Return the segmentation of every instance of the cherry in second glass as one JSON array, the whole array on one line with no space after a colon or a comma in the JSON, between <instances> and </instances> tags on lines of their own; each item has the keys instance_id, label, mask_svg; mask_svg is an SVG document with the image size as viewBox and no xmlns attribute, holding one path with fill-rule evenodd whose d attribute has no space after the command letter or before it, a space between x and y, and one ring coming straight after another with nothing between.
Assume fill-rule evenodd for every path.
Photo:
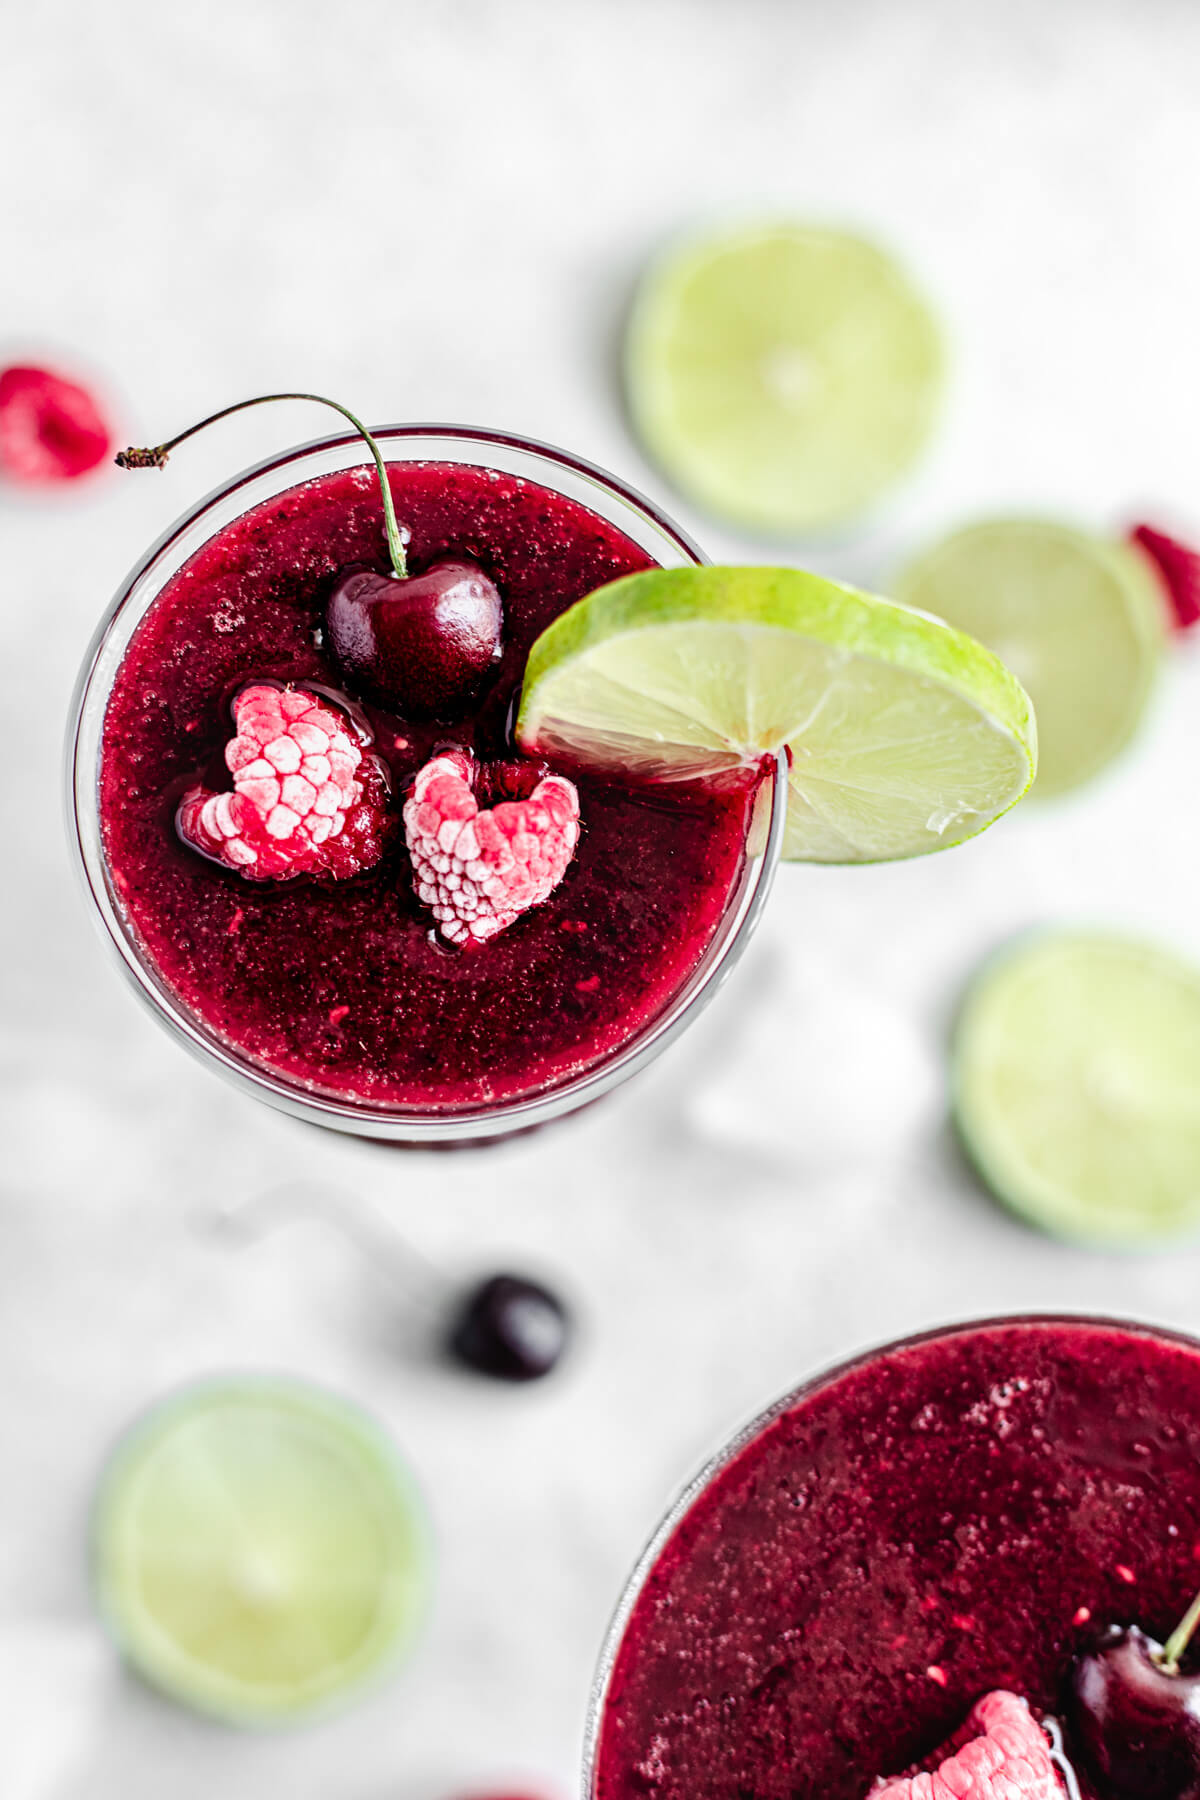
<instances>
[{"instance_id":1,"label":"cherry in second glass","mask_svg":"<svg viewBox=\"0 0 1200 1800\"><path fill-rule=\"evenodd\" d=\"M593 1709L587 1789L590 1800L868 1800L915 1800L938 1793L1037 1800L1191 1800L1200 1790L1200 1679L1184 1664L1200 1605L1190 1606L1200 1575L1200 1344L1139 1325L1077 1318L1016 1318L945 1329L870 1353L790 1394L737 1437L682 1497L646 1553L621 1606L604 1657Z\"/></svg>"}]
</instances>

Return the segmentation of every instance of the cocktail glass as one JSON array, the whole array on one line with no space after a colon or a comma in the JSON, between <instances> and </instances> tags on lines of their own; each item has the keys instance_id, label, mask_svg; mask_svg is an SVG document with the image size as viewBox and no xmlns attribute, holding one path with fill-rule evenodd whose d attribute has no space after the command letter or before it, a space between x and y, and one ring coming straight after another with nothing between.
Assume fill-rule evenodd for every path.
<instances>
[{"instance_id":1,"label":"cocktail glass","mask_svg":"<svg viewBox=\"0 0 1200 1800\"><path fill-rule=\"evenodd\" d=\"M712 998L741 954L763 910L779 856L786 808L783 762L760 784L744 871L709 942L668 1002L635 1033L581 1072L527 1096L489 1103L398 1107L330 1097L261 1066L219 1035L180 1001L163 979L121 905L105 855L99 808L99 772L105 711L120 662L138 626L170 580L202 545L252 507L309 479L366 463L361 437L340 435L311 442L267 459L226 482L172 525L131 572L100 623L83 665L71 711L68 738L68 831L94 919L135 992L180 1043L235 1086L302 1120L373 1139L427 1146L460 1144L501 1138L554 1120L603 1096L646 1065L671 1044ZM613 525L663 568L698 563L705 559L689 538L650 502L604 470L551 446L511 435L446 425L396 425L375 433L387 463L434 462L484 468L531 481L583 505Z\"/></svg>"},{"instance_id":2,"label":"cocktail glass","mask_svg":"<svg viewBox=\"0 0 1200 1800\"><path fill-rule=\"evenodd\" d=\"M1195 1502L1200 1486L1192 1447L1200 1430L1200 1342L1180 1333L1127 1321L1081 1316L1021 1315L941 1327L869 1350L814 1376L779 1398L733 1435L678 1495L639 1558L606 1634L590 1699L584 1749L583 1800L610 1800L644 1788L628 1771L637 1748L661 1765L647 1792L677 1793L680 1747L667 1741L705 1718L703 1792L749 1791L752 1774L716 1767L723 1749L734 1762L752 1740L769 1763L770 1793L796 1791L766 1710L752 1710L766 1688L779 1693L785 1719L790 1654L810 1655L842 1693L826 1688L828 1770L804 1772L822 1795L850 1766L854 1732L874 1730L878 1708L892 1708L874 1766L849 1778L855 1795L946 1742L988 1688L1014 1687L1045 1715L1056 1759L1063 1739L1055 1719L1066 1666L1108 1626L1133 1622L1165 1635L1195 1591ZM855 1488L828 1542L807 1545L812 1559L783 1569L778 1557L826 1529L822 1503L852 1463ZM738 1527L748 1505L773 1519L779 1540ZM868 1521L886 1514L892 1527L866 1542L857 1497L865 1488ZM943 1487L920 1466L931 1443L948 1473ZM647 1708L656 1718L653 1747L643 1744ZM899 1422L891 1443L879 1423L889 1410ZM730 1684L712 1695L714 1660ZM745 1630L746 1657L725 1636ZM777 1603L806 1624L772 1616ZM695 1632L694 1656L677 1639ZM939 1506L920 1512L936 1488ZM989 1542L1004 1554L988 1563Z\"/></svg>"}]
</instances>

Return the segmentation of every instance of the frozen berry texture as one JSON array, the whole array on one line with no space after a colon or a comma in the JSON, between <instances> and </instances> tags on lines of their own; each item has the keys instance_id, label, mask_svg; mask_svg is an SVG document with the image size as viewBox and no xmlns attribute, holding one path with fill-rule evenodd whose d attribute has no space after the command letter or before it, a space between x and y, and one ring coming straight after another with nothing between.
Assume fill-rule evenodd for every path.
<instances>
[{"instance_id":1,"label":"frozen berry texture","mask_svg":"<svg viewBox=\"0 0 1200 1800\"><path fill-rule=\"evenodd\" d=\"M1064 1800L1065 1790L1050 1756L1047 1737L1021 1697L999 1690L985 1696L972 1710L968 1722L947 1755L938 1759L933 1769L912 1776L880 1782L871 1792L870 1800Z\"/></svg>"},{"instance_id":2,"label":"frozen berry texture","mask_svg":"<svg viewBox=\"0 0 1200 1800\"><path fill-rule=\"evenodd\" d=\"M476 467L393 465L390 481L415 570L453 561L482 569L504 599L503 651L460 723L408 717L358 692L330 646L325 606L346 569L380 560L384 522L373 467L324 476L265 502L210 539L164 590L133 636L108 703L101 756L100 807L105 850L115 890L148 958L182 1002L245 1058L315 1091L351 1102L427 1110L488 1104L539 1092L604 1060L662 1011L708 946L744 869L750 795L658 795L580 780L578 840L557 884L477 948L456 948L417 891L400 813L420 771L447 748L474 760L473 796L482 810L526 801L546 773L515 757L507 726L531 642L560 611L597 585L648 563L640 549L591 511L535 484ZM377 860L349 878L251 879L182 843L174 821L185 795L229 790L230 711L240 691L262 684L314 694L371 737L354 779L363 781L367 750L386 767L394 832ZM558 849L532 884L556 874L571 822L564 792ZM210 853L223 828L214 808L206 817Z\"/></svg>"},{"instance_id":3,"label":"frozen berry texture","mask_svg":"<svg viewBox=\"0 0 1200 1800\"><path fill-rule=\"evenodd\" d=\"M521 913L547 900L567 872L579 837L579 795L572 781L548 773L540 779L526 799L503 801L495 807L481 810L473 792L476 770L474 759L459 749L438 754L419 772L404 810L405 831L418 898L430 907L441 932L450 942L480 944L514 922Z\"/></svg>"},{"instance_id":4,"label":"frozen berry texture","mask_svg":"<svg viewBox=\"0 0 1200 1800\"><path fill-rule=\"evenodd\" d=\"M1071 1670L1108 1624L1133 1622L1164 1638L1192 1599L1200 1550L1200 1351L1185 1343L1105 1324L1021 1321L944 1333L884 1352L822 1380L768 1425L709 1483L673 1532L638 1597L614 1667L598 1750L597 1800L864 1800L877 1780L933 1771L981 1696L1001 1689L1027 1701L1035 1713L1061 1714ZM1085 1783L1086 1800L1108 1800Z\"/></svg>"},{"instance_id":5,"label":"frozen berry texture","mask_svg":"<svg viewBox=\"0 0 1200 1800\"><path fill-rule=\"evenodd\" d=\"M348 718L306 690L255 684L242 689L232 704L236 731L224 753L234 789L214 792L199 784L184 794L176 821L183 842L252 880L281 880L307 873L345 879L373 866L383 853L390 826L384 777L350 729Z\"/></svg>"},{"instance_id":6,"label":"frozen berry texture","mask_svg":"<svg viewBox=\"0 0 1200 1800\"><path fill-rule=\"evenodd\" d=\"M13 366L0 371L0 475L31 486L53 486L74 480L92 471L108 457L112 443L111 433L95 400L86 389L43 367Z\"/></svg>"}]
</instances>

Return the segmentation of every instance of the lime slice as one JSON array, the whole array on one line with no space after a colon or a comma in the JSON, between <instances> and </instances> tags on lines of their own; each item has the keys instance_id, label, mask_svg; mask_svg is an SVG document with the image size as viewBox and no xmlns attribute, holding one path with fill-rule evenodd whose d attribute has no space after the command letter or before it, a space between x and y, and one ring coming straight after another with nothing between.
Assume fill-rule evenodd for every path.
<instances>
[{"instance_id":1,"label":"lime slice","mask_svg":"<svg viewBox=\"0 0 1200 1800\"><path fill-rule=\"evenodd\" d=\"M710 781L761 763L787 745L792 759L784 856L792 859L845 863L902 858L949 846L984 829L1026 791L1036 767L1034 722L1026 694L993 654L934 619L806 573L790 569L706 567L644 571L600 588L563 613L534 644L528 662L516 735L524 750L563 764L636 782Z\"/></svg>"},{"instance_id":2,"label":"lime slice","mask_svg":"<svg viewBox=\"0 0 1200 1800\"><path fill-rule=\"evenodd\" d=\"M1134 942L1085 933L1045 933L1025 942L987 967L970 991L957 1031L954 1058L955 1107L959 1129L970 1156L995 1195L1031 1222L1054 1235L1105 1246L1151 1247L1200 1228L1200 972L1159 950Z\"/></svg>"},{"instance_id":3,"label":"lime slice","mask_svg":"<svg viewBox=\"0 0 1200 1800\"><path fill-rule=\"evenodd\" d=\"M840 232L782 224L707 238L675 250L651 267L634 302L625 343L627 388L632 418L650 452L685 494L715 513L748 528L773 533L801 533L853 518L910 467L931 433L941 385L942 357L938 329L925 303L893 261L874 245Z\"/></svg>"},{"instance_id":4,"label":"lime slice","mask_svg":"<svg viewBox=\"0 0 1200 1800\"><path fill-rule=\"evenodd\" d=\"M241 1378L187 1390L148 1414L119 1446L102 1478L93 1524L95 1586L100 1610L127 1658L144 1678L189 1706L239 1724L282 1723L311 1714L382 1668L411 1636L424 1610L429 1560L424 1516L409 1479L378 1429L354 1408L299 1383Z\"/></svg>"},{"instance_id":5,"label":"lime slice","mask_svg":"<svg viewBox=\"0 0 1200 1800\"><path fill-rule=\"evenodd\" d=\"M937 615L992 647L1026 685L1037 712L1040 756L1037 792L1042 797L1068 791L1093 776L1125 746L1142 716L1159 665L1167 623L1159 586L1146 558L1127 546L1048 521L1015 519L984 522L949 536L908 566L899 577L896 597Z\"/></svg>"}]
</instances>

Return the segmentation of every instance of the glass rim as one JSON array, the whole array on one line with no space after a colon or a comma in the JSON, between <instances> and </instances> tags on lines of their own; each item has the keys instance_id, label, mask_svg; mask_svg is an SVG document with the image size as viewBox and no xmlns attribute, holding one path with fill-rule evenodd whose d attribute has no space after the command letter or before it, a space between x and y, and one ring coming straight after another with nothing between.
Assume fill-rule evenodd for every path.
<instances>
[{"instance_id":1,"label":"glass rim","mask_svg":"<svg viewBox=\"0 0 1200 1800\"><path fill-rule=\"evenodd\" d=\"M589 1693L584 1731L581 1800L595 1800L599 1752L609 1689L626 1632L650 1574L680 1525L713 1481L723 1474L755 1439L798 1404L879 1357L929 1343L1005 1327L1081 1325L1101 1330L1109 1329L1155 1339L1200 1352L1200 1337L1180 1329L1114 1315L1065 1311L1032 1311L977 1317L929 1327L880 1341L824 1365L750 1416L720 1443L678 1490L640 1552L608 1621Z\"/></svg>"},{"instance_id":2,"label":"glass rim","mask_svg":"<svg viewBox=\"0 0 1200 1800\"><path fill-rule=\"evenodd\" d=\"M65 748L67 828L72 860L82 883L90 914L127 980L160 1023L192 1054L243 1091L292 1116L359 1136L420 1147L509 1136L575 1111L623 1082L667 1048L719 989L761 917L780 856L786 817L787 769L785 752L778 755L770 781L770 818L761 845L751 856L709 945L674 995L633 1037L588 1067L508 1100L422 1108L364 1103L311 1089L242 1055L175 995L160 974L112 894L99 821L98 783L104 714L128 638L107 670L106 655L134 605L130 637L175 569L170 567L138 613L135 604L183 539L244 492L295 468L295 481L272 486L212 528L214 533L251 506L304 480L305 464L359 447L365 464L370 455L359 433L346 429L295 444L242 469L186 508L146 550L120 584L91 636L71 698ZM392 461L438 460L438 449L485 467L492 464L460 454L471 447L545 465L548 486L565 474L619 503L671 546L683 562L701 566L707 559L695 542L645 495L594 462L537 439L498 430L434 422L371 427L382 451L421 444L421 455L395 456Z\"/></svg>"}]
</instances>

